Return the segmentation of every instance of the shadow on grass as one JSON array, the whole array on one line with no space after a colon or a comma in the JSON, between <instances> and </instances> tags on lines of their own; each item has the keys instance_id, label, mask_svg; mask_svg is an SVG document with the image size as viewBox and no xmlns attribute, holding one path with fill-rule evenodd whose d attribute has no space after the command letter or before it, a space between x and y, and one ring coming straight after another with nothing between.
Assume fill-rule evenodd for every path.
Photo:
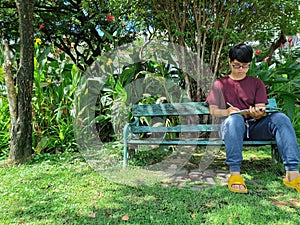
<instances>
[{"instance_id":1,"label":"shadow on grass","mask_svg":"<svg viewBox=\"0 0 300 225\"><path fill-rule=\"evenodd\" d=\"M179 224L278 224L299 224L299 199L297 194L283 186L280 174L275 173L270 159L246 159L243 164L246 179L250 193L245 195L230 193L225 186L216 185L210 188L199 191L183 190L176 188L165 188L159 184L151 186L128 186L111 182L89 168L81 159L75 160L68 159L62 162L58 159L48 163L44 161L34 163L30 165L12 169L0 173L10 177L10 181L6 181L1 184L2 199L5 205L1 213L8 214L1 217L3 224L127 224ZM217 158L212 166L224 166L224 160ZM10 186L5 188L4 184Z\"/></svg>"},{"instance_id":2,"label":"shadow on grass","mask_svg":"<svg viewBox=\"0 0 300 225\"><path fill-rule=\"evenodd\" d=\"M233 224L297 224L299 220L297 209L294 205L288 204L280 206L274 203L274 196L278 196L279 191L273 191L269 188L265 191L243 195L229 193L225 187L216 187L199 192L185 190L171 189L167 189L159 187L145 187L133 188L124 186L118 193L107 188L104 193L111 193L111 197L110 201L115 205L113 206L96 207L94 212L96 216L95 221L102 221L102 224L123 224L122 218L125 214L129 219L128 224Z\"/></svg>"}]
</instances>

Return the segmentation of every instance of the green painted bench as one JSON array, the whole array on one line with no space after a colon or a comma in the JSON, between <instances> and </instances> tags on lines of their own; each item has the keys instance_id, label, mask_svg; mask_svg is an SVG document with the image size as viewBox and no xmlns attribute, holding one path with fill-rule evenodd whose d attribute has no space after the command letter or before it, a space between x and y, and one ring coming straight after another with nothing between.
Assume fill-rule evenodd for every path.
<instances>
[{"instance_id":1,"label":"green painted bench","mask_svg":"<svg viewBox=\"0 0 300 225\"><path fill-rule=\"evenodd\" d=\"M180 145L189 146L224 146L224 141L219 138L217 134L219 130L219 124L203 118L203 117L210 118L208 105L204 102L187 102L185 103L173 103L151 104L136 104L132 106L132 115L135 119L135 121L131 123L127 123L124 128L123 135L124 141L123 164L123 168L126 168L128 157L128 146L148 145L161 146L159 145L176 146ZM256 141L244 140L244 146L258 146L271 145L272 149L272 158L277 162L279 159L276 142L276 140ZM267 113L277 112L277 110L271 108L277 108L276 99L269 99ZM151 125L146 125L142 123L146 117L153 119L158 117L162 122ZM166 120L174 118L178 122L174 125L170 124L166 125Z\"/></svg>"}]
</instances>

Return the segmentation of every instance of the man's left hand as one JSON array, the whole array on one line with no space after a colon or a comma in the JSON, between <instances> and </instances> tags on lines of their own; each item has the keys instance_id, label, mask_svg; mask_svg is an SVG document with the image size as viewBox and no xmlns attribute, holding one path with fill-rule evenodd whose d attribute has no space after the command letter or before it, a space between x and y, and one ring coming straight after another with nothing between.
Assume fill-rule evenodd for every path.
<instances>
[{"instance_id":1,"label":"man's left hand","mask_svg":"<svg viewBox=\"0 0 300 225\"><path fill-rule=\"evenodd\" d=\"M265 116L266 114L266 110L265 106L261 106L257 107L259 106L252 107L254 106L250 106L249 111L251 117L255 119L259 119Z\"/></svg>"}]
</instances>

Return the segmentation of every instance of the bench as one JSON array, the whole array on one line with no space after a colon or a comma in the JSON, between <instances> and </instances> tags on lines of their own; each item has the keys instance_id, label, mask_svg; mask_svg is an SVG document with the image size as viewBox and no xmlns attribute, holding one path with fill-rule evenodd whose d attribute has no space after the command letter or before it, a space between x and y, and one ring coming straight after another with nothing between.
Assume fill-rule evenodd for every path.
<instances>
[{"instance_id":1,"label":"bench","mask_svg":"<svg viewBox=\"0 0 300 225\"><path fill-rule=\"evenodd\" d=\"M219 127L219 123L215 123L209 113L208 105L204 102L186 102L184 103L173 103L151 104L136 104L132 106L132 116L136 119L131 123L127 123L124 128L123 135L124 140L123 163L123 168L126 168L128 156L128 146L148 145L161 146L159 145L174 146L224 146L224 141L220 139L218 135ZM275 140L255 141L245 140L243 144L246 146L260 146L271 145L272 151L272 157L275 162L280 161ZM267 114L278 111L271 108L277 108L276 100L274 98L268 99ZM150 120L155 120L155 118L159 118L162 122L151 124L144 123L146 118L150 118ZM166 120L170 122L171 119L174 123L166 124Z\"/></svg>"}]
</instances>

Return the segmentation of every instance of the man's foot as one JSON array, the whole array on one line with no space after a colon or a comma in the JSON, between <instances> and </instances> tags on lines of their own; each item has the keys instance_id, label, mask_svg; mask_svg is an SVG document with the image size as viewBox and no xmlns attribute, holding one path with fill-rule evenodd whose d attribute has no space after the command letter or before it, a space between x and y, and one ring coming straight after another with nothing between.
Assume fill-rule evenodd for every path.
<instances>
[{"instance_id":1,"label":"man's foot","mask_svg":"<svg viewBox=\"0 0 300 225\"><path fill-rule=\"evenodd\" d=\"M235 172L231 172L231 175L228 181L228 187L230 191L238 193L247 193L248 191L245 183L244 180L240 174L240 173Z\"/></svg>"},{"instance_id":2,"label":"man's foot","mask_svg":"<svg viewBox=\"0 0 300 225\"><path fill-rule=\"evenodd\" d=\"M283 180L284 185L286 185L288 187L296 189L299 193L300 191L300 175L299 171L288 171L286 172L286 176Z\"/></svg>"}]
</instances>

